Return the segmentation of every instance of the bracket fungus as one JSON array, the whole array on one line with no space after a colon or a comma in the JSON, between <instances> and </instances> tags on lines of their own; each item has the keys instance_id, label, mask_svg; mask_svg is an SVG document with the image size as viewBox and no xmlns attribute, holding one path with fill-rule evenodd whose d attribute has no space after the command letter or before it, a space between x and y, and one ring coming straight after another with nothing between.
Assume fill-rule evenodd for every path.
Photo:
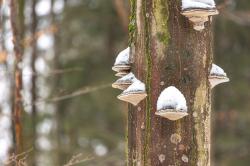
<instances>
[{"instance_id":1,"label":"bracket fungus","mask_svg":"<svg viewBox=\"0 0 250 166\"><path fill-rule=\"evenodd\" d=\"M130 59L129 61L130 53L130 47L127 48L119 53L116 59L113 68L112 66L112 70L118 72L130 70L131 66L130 65Z\"/></svg>"},{"instance_id":2,"label":"bracket fungus","mask_svg":"<svg viewBox=\"0 0 250 166\"><path fill-rule=\"evenodd\" d=\"M211 85L211 88L215 87L217 85L222 83L229 82L230 80L227 76L227 75L222 68L214 64L212 64L212 66L209 77L209 81Z\"/></svg>"},{"instance_id":3,"label":"bracket fungus","mask_svg":"<svg viewBox=\"0 0 250 166\"><path fill-rule=\"evenodd\" d=\"M132 72L128 74L119 79L111 85L113 86L111 87L123 90L127 89L133 82L137 80Z\"/></svg>"},{"instance_id":4,"label":"bracket fungus","mask_svg":"<svg viewBox=\"0 0 250 166\"><path fill-rule=\"evenodd\" d=\"M115 76L120 77L126 76L130 71L131 70L122 70L118 72L115 74Z\"/></svg>"},{"instance_id":5,"label":"bracket fungus","mask_svg":"<svg viewBox=\"0 0 250 166\"><path fill-rule=\"evenodd\" d=\"M186 100L184 96L178 89L173 86L170 86L162 91L158 99L157 104L157 111L154 113L157 115L166 118L170 120L177 120L183 118L183 117L188 115L187 111Z\"/></svg>"},{"instance_id":6,"label":"bracket fungus","mask_svg":"<svg viewBox=\"0 0 250 166\"><path fill-rule=\"evenodd\" d=\"M138 105L139 102L146 98L147 95L145 89L145 84L143 83L139 80L135 80L133 84L131 85L118 96L118 100L119 98L120 100L128 102L134 105L134 106Z\"/></svg>"},{"instance_id":7,"label":"bracket fungus","mask_svg":"<svg viewBox=\"0 0 250 166\"><path fill-rule=\"evenodd\" d=\"M200 31L204 29L205 28L204 23L208 21L209 21L209 16L216 15L219 13L217 9L216 10L216 5L214 1L215 0L182 0L182 10L181 14L187 17L193 24L193 26L195 30Z\"/></svg>"}]
</instances>

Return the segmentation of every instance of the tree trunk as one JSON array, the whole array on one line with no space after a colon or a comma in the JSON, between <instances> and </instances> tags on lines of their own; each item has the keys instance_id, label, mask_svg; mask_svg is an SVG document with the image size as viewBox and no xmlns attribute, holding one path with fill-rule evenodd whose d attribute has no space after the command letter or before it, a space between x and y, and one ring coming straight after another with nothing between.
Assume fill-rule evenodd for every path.
<instances>
[{"instance_id":1,"label":"tree trunk","mask_svg":"<svg viewBox=\"0 0 250 166\"><path fill-rule=\"evenodd\" d=\"M15 152L19 154L22 150L23 145L22 138L22 127L21 123L22 103L22 98L21 94L22 86L22 71L19 65L21 64L24 48L23 38L24 34L24 0L14 1L16 0L11 0L10 3L10 17L13 36L14 52L15 56L14 73L14 81L15 79L14 88L14 93L13 114L14 134L13 132L14 138L14 144Z\"/></svg>"},{"instance_id":2,"label":"tree trunk","mask_svg":"<svg viewBox=\"0 0 250 166\"><path fill-rule=\"evenodd\" d=\"M37 152L38 150L36 146L37 134L36 130L37 124L37 110L36 106L37 94L36 90L37 88L36 84L37 78L37 73L35 68L35 64L37 57L37 37L36 37L38 21L37 16L35 9L37 2L37 0L32 0L31 3L31 20L32 18L31 27L32 40L31 45L31 65L33 76L32 74L31 83L32 83L31 88L31 100L32 105L31 109L32 113L32 140L34 151L33 149L32 158L32 166L38 165L36 163L36 158Z\"/></svg>"},{"instance_id":3,"label":"tree trunk","mask_svg":"<svg viewBox=\"0 0 250 166\"><path fill-rule=\"evenodd\" d=\"M210 89L208 79L208 75L212 61L212 36L210 28L210 23L206 24L206 29L201 32L193 30L192 26L186 18L180 14L181 10L181 2L174 0L131 0L131 18L129 27L130 33L130 44L132 48L132 52L133 71L137 78L146 83L147 98L136 107L129 105L128 120L128 165L149 165L156 166L160 165L169 166L171 165L210 166L210 107L211 103L210 98ZM155 115L157 100L161 92L170 85L177 87L184 95L187 101L188 111L189 115L177 121L171 121Z\"/></svg>"}]
</instances>

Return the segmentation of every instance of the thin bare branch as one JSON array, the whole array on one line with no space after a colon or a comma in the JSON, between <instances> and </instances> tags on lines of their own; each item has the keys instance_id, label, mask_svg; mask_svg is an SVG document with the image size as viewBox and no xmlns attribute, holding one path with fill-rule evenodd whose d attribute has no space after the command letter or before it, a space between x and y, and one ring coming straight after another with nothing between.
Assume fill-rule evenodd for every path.
<instances>
[{"instance_id":1,"label":"thin bare branch","mask_svg":"<svg viewBox=\"0 0 250 166\"><path fill-rule=\"evenodd\" d=\"M45 102L51 103L52 102L58 102L64 100L73 98L79 96L83 95L99 90L104 89L111 86L111 83L108 83L110 84L106 84L97 86L88 87L84 86L84 87L77 90L71 93L64 95L60 95L50 98L45 98L39 99L35 102L31 103L25 103L25 101L24 100L25 105L24 103L24 106L27 107L34 105L38 105L41 104Z\"/></svg>"},{"instance_id":2,"label":"thin bare branch","mask_svg":"<svg viewBox=\"0 0 250 166\"><path fill-rule=\"evenodd\" d=\"M78 90L72 93L66 95L55 97L49 99L45 99L44 101L49 102L57 102L63 100L72 98L82 95L92 92L102 89L109 87L110 87L110 83L108 84L107 84L91 87L85 87Z\"/></svg>"},{"instance_id":3,"label":"thin bare branch","mask_svg":"<svg viewBox=\"0 0 250 166\"><path fill-rule=\"evenodd\" d=\"M93 159L94 158L89 158L89 157L82 159L82 157L83 157L81 153L71 156L73 157L68 161L69 162L63 165L66 166L71 166L85 162Z\"/></svg>"},{"instance_id":4,"label":"thin bare branch","mask_svg":"<svg viewBox=\"0 0 250 166\"><path fill-rule=\"evenodd\" d=\"M248 11L237 11L228 9L235 3L235 2L231 0L224 0L223 2L218 5L217 6L218 9L220 13L220 17L221 16L227 19L236 23L237 24L244 26L250 26L250 12Z\"/></svg>"},{"instance_id":5,"label":"thin bare branch","mask_svg":"<svg viewBox=\"0 0 250 166\"><path fill-rule=\"evenodd\" d=\"M230 11L226 10L222 10L221 12L222 16L223 16L228 19L240 25L245 26L250 26L250 12L237 11L235 12Z\"/></svg>"},{"instance_id":6,"label":"thin bare branch","mask_svg":"<svg viewBox=\"0 0 250 166\"><path fill-rule=\"evenodd\" d=\"M26 160L28 156L28 154L32 152L33 150L33 148L31 148L26 151L18 154L14 154L14 153L7 159L8 160L4 162L4 164L5 166L12 165L14 163L18 166L27 166Z\"/></svg>"},{"instance_id":7,"label":"thin bare branch","mask_svg":"<svg viewBox=\"0 0 250 166\"><path fill-rule=\"evenodd\" d=\"M40 73L36 72L32 72L25 74L24 72L23 76L32 76L34 75L44 77L48 77L56 75L65 74L65 73L78 72L83 71L83 68L79 67L74 67L74 68L58 69L52 70L49 72L45 74ZM4 70L0 70L1 75L2 74L9 75L13 75L14 72L12 71Z\"/></svg>"}]
</instances>

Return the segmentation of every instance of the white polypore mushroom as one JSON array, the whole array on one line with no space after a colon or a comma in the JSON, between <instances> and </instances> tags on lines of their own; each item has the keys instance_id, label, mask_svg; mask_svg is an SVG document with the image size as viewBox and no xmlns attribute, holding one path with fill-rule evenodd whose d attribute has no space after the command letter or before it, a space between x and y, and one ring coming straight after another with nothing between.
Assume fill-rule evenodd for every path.
<instances>
[{"instance_id":1,"label":"white polypore mushroom","mask_svg":"<svg viewBox=\"0 0 250 166\"><path fill-rule=\"evenodd\" d=\"M123 77L127 75L130 71L131 70L122 70L118 72L114 75L118 77Z\"/></svg>"},{"instance_id":2,"label":"white polypore mushroom","mask_svg":"<svg viewBox=\"0 0 250 166\"><path fill-rule=\"evenodd\" d=\"M211 89L212 88L219 84L223 83L228 82L230 81L228 77L227 76L227 75L222 68L214 64L212 64L212 66L209 77L209 81L211 85Z\"/></svg>"},{"instance_id":3,"label":"white polypore mushroom","mask_svg":"<svg viewBox=\"0 0 250 166\"><path fill-rule=\"evenodd\" d=\"M112 66L112 70L117 71L115 72L119 72L125 70L129 70L131 68L130 63L129 56L130 58L130 47L127 48L119 53L116 59L113 68Z\"/></svg>"},{"instance_id":4,"label":"white polypore mushroom","mask_svg":"<svg viewBox=\"0 0 250 166\"><path fill-rule=\"evenodd\" d=\"M132 72L130 72L130 73L117 80L117 81L112 84L112 87L115 88L123 90L127 89L133 82L137 80Z\"/></svg>"},{"instance_id":5,"label":"white polypore mushroom","mask_svg":"<svg viewBox=\"0 0 250 166\"><path fill-rule=\"evenodd\" d=\"M186 100L184 96L176 87L172 86L170 86L162 91L158 99L157 104L157 110L155 113L155 114L165 118L167 118L170 120L177 120L183 117L188 115L187 110Z\"/></svg>"},{"instance_id":6,"label":"white polypore mushroom","mask_svg":"<svg viewBox=\"0 0 250 166\"><path fill-rule=\"evenodd\" d=\"M132 85L131 85L118 96L118 99L128 102L136 106L137 104L145 98L146 98L147 95L145 89L145 84L141 82L142 81L136 79Z\"/></svg>"},{"instance_id":7,"label":"white polypore mushroom","mask_svg":"<svg viewBox=\"0 0 250 166\"><path fill-rule=\"evenodd\" d=\"M216 9L216 5L214 1L215 0L182 0L182 12L181 14L187 17L194 25L194 29L200 31L204 29L204 23L208 21L209 20L208 17L213 15L217 15L218 14L218 10Z\"/></svg>"}]
</instances>

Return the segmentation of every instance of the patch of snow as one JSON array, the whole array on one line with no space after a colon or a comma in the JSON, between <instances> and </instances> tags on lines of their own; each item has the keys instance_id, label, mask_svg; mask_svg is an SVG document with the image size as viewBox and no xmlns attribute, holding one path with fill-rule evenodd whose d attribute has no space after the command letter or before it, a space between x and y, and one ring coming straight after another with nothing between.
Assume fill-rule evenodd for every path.
<instances>
[{"instance_id":1,"label":"patch of snow","mask_svg":"<svg viewBox=\"0 0 250 166\"><path fill-rule=\"evenodd\" d=\"M37 133L45 135L50 133L52 130L53 126L55 126L54 122L50 119L47 119L43 120L43 122L39 123L36 129L37 131Z\"/></svg>"},{"instance_id":2,"label":"patch of snow","mask_svg":"<svg viewBox=\"0 0 250 166\"><path fill-rule=\"evenodd\" d=\"M204 9L211 9L216 7L216 5L214 1L215 0L182 0L182 7L183 11L185 9L191 9L189 8L193 9L191 8L195 9L193 8Z\"/></svg>"},{"instance_id":3,"label":"patch of snow","mask_svg":"<svg viewBox=\"0 0 250 166\"><path fill-rule=\"evenodd\" d=\"M133 73L131 71L130 73L117 80L116 82L133 82L137 80Z\"/></svg>"},{"instance_id":4,"label":"patch of snow","mask_svg":"<svg viewBox=\"0 0 250 166\"><path fill-rule=\"evenodd\" d=\"M107 154L108 150L106 146L102 144L97 144L94 148L95 154L98 156L103 156Z\"/></svg>"},{"instance_id":5,"label":"patch of snow","mask_svg":"<svg viewBox=\"0 0 250 166\"><path fill-rule=\"evenodd\" d=\"M103 144L100 140L94 139L95 140L91 140L91 146L93 147L94 151L97 156L103 156L107 154L108 153L108 149L105 144Z\"/></svg>"},{"instance_id":6,"label":"patch of snow","mask_svg":"<svg viewBox=\"0 0 250 166\"><path fill-rule=\"evenodd\" d=\"M214 64L212 64L212 67L210 73L211 76L222 76L226 77L227 75L222 68Z\"/></svg>"},{"instance_id":7,"label":"patch of snow","mask_svg":"<svg viewBox=\"0 0 250 166\"><path fill-rule=\"evenodd\" d=\"M185 112L187 112L186 100L184 96L178 89L173 86L170 86L162 91L158 99L157 104L157 109L158 111L166 109L174 109L178 111Z\"/></svg>"},{"instance_id":8,"label":"patch of snow","mask_svg":"<svg viewBox=\"0 0 250 166\"><path fill-rule=\"evenodd\" d=\"M50 1L48 0L40 0L37 4L35 8L37 15L40 16L48 15L50 11L51 7Z\"/></svg>"},{"instance_id":9,"label":"patch of snow","mask_svg":"<svg viewBox=\"0 0 250 166\"><path fill-rule=\"evenodd\" d=\"M130 51L130 47L127 48L119 53L115 61L115 64L113 65L125 65L129 64L129 59Z\"/></svg>"},{"instance_id":10,"label":"patch of snow","mask_svg":"<svg viewBox=\"0 0 250 166\"><path fill-rule=\"evenodd\" d=\"M46 50L50 49L53 45L54 41L53 36L48 34L44 34L40 36L37 41L37 47L42 50Z\"/></svg>"},{"instance_id":11,"label":"patch of snow","mask_svg":"<svg viewBox=\"0 0 250 166\"><path fill-rule=\"evenodd\" d=\"M140 92L145 92L145 84L139 80L135 80L135 82L126 89L123 93Z\"/></svg>"},{"instance_id":12,"label":"patch of snow","mask_svg":"<svg viewBox=\"0 0 250 166\"><path fill-rule=\"evenodd\" d=\"M53 11L57 14L58 14L62 12L64 7L64 5L65 5L63 0L57 0L54 2Z\"/></svg>"},{"instance_id":13,"label":"patch of snow","mask_svg":"<svg viewBox=\"0 0 250 166\"><path fill-rule=\"evenodd\" d=\"M52 149L52 144L49 139L45 136L39 136L39 137L36 141L37 146L38 144L39 149L46 151L48 151Z\"/></svg>"}]
</instances>

